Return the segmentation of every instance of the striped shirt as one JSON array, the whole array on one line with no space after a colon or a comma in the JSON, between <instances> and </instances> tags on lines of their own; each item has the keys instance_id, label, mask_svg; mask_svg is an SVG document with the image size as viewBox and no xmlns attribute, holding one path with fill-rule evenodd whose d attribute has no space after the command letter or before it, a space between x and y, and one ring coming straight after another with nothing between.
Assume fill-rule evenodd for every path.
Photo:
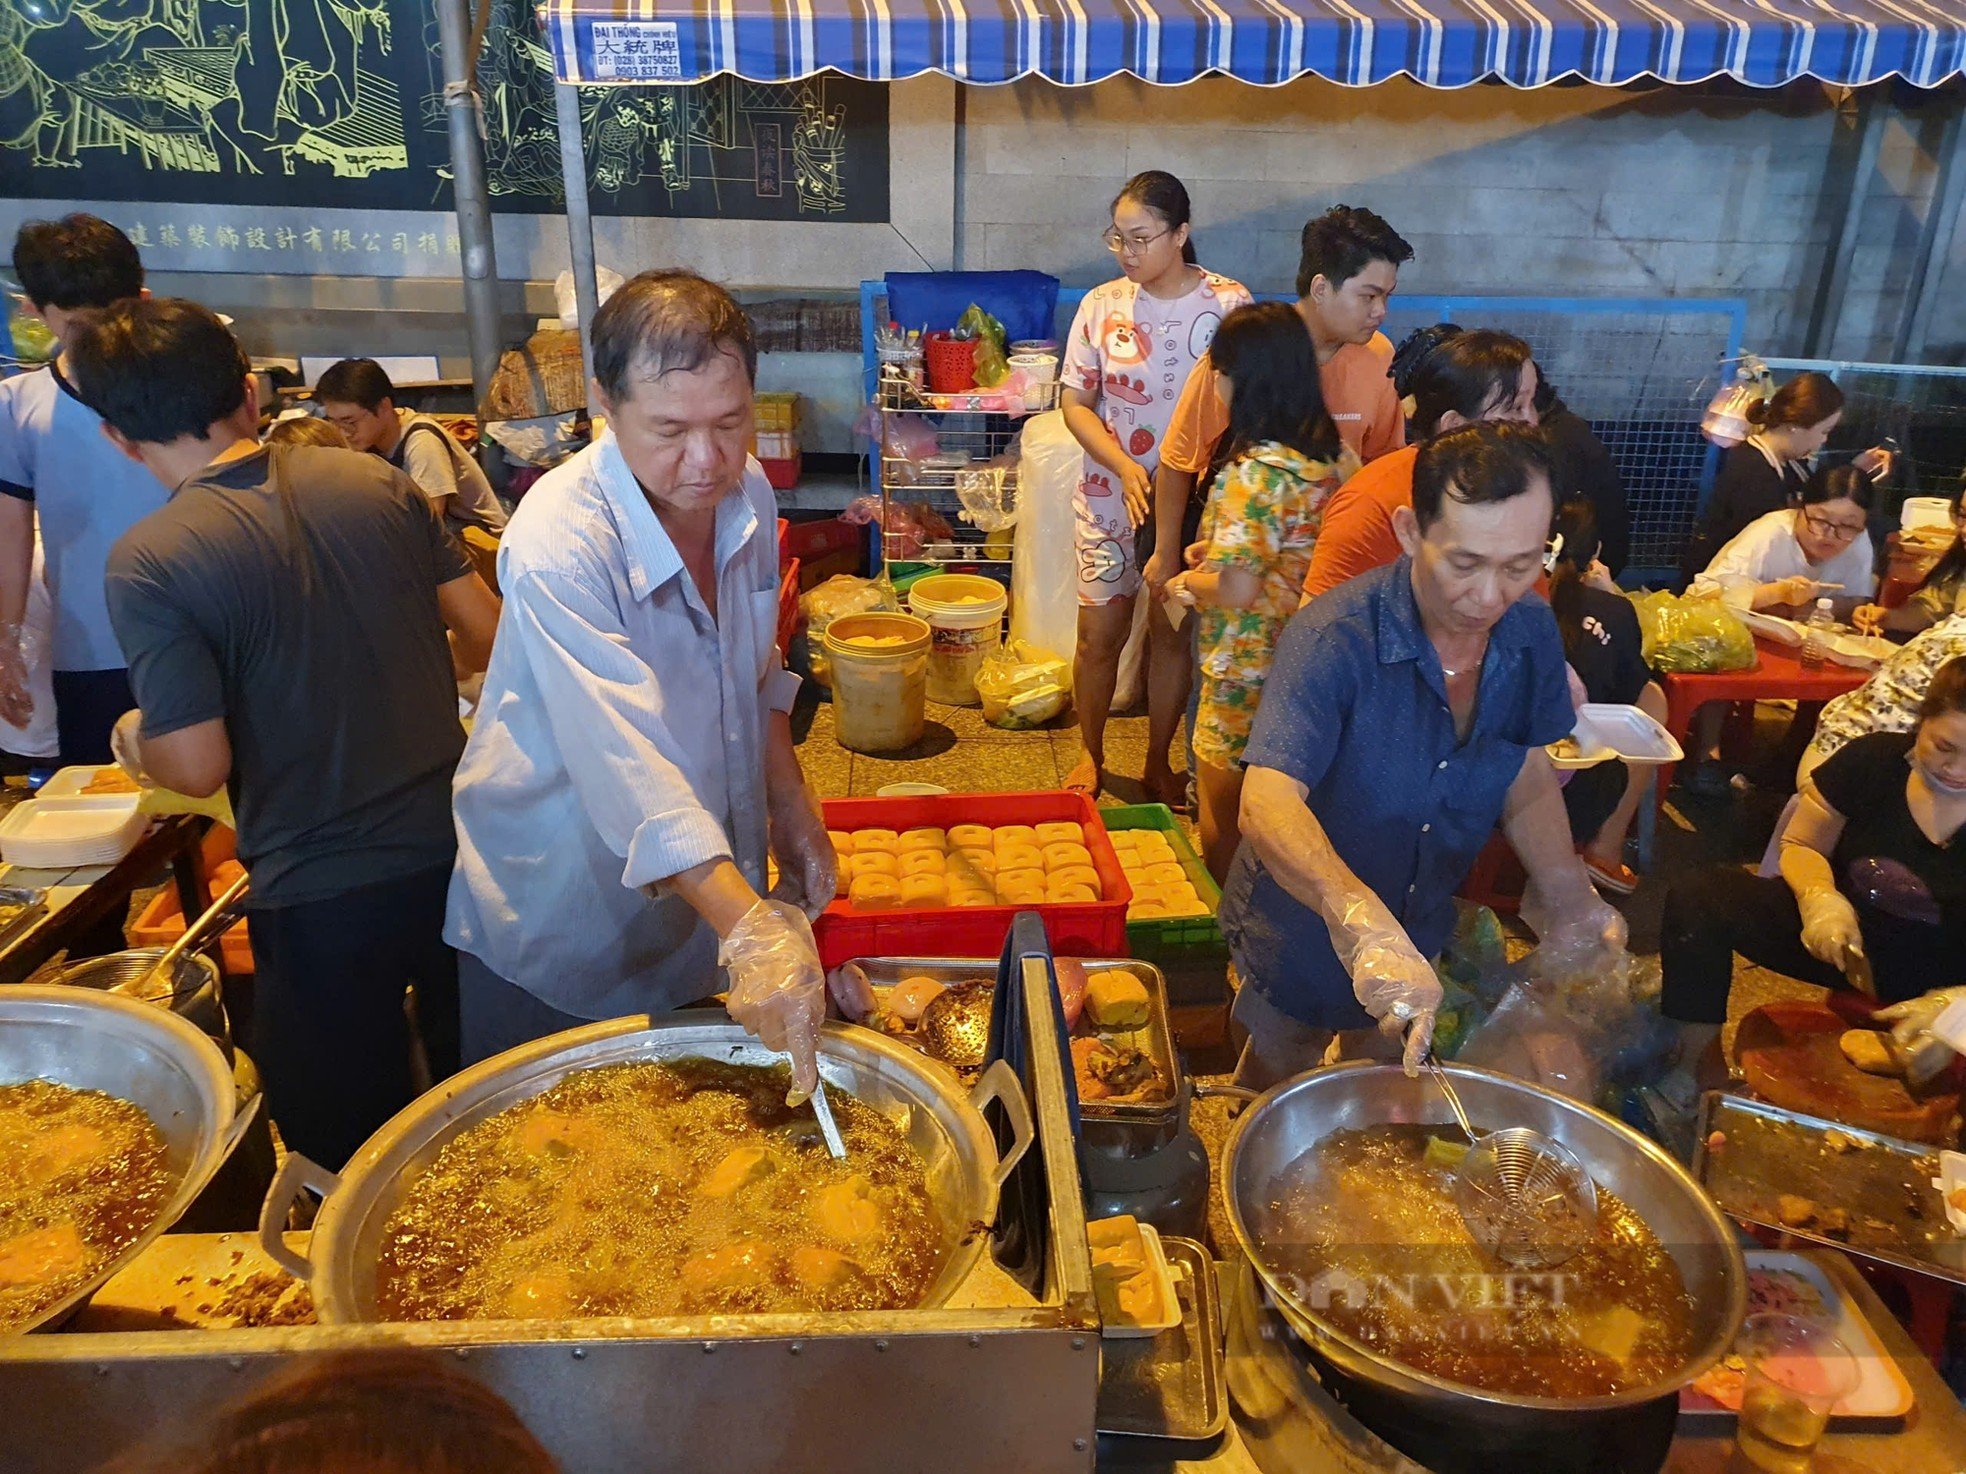
<instances>
[{"instance_id":1,"label":"striped shirt","mask_svg":"<svg viewBox=\"0 0 1966 1474\"><path fill-rule=\"evenodd\" d=\"M790 709L799 682L782 668L775 647L778 580L774 496L755 460L715 516L718 615L714 620L609 432L547 475L530 490L507 528L498 560L504 607L478 713L454 786L458 855L449 902L445 940L561 1012L594 1019L676 1007L719 990L715 934L680 897L641 890L707 860L730 857L760 893L765 889L766 823L765 745L770 712Z\"/></svg>"}]
</instances>

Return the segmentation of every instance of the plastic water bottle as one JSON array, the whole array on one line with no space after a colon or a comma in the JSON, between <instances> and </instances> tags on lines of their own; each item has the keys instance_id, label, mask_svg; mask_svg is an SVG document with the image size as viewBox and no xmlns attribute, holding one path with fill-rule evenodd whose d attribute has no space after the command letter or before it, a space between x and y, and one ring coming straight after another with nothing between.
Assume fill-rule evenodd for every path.
<instances>
[{"instance_id":1,"label":"plastic water bottle","mask_svg":"<svg viewBox=\"0 0 1966 1474\"><path fill-rule=\"evenodd\" d=\"M1826 659L1829 636L1836 626L1830 597L1817 598L1813 611L1806 624L1799 659L1803 668L1814 669L1822 667Z\"/></svg>"}]
</instances>

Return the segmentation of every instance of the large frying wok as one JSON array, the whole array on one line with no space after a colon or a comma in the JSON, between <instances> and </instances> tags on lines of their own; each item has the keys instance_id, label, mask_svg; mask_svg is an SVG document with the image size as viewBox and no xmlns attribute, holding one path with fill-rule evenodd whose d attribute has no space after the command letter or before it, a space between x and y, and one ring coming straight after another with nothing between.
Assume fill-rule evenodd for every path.
<instances>
[{"instance_id":1,"label":"large frying wok","mask_svg":"<svg viewBox=\"0 0 1966 1474\"><path fill-rule=\"evenodd\" d=\"M289 1156L265 1199L260 1226L261 1243L269 1255L310 1285L322 1323L381 1321L376 1302L376 1268L387 1221L415 1180L452 1138L492 1115L541 1093L574 1072L607 1065L701 1057L741 1065L768 1066L783 1061L740 1026L715 1014L692 1012L658 1018L635 1016L605 1021L533 1041L466 1070L413 1102L378 1130L337 1176L299 1156ZM820 1032L819 1069L829 1091L850 1094L894 1123L924 1160L929 1190L937 1205L944 1235L940 1270L922 1305L942 1306L960 1287L984 1252L990 1236L974 1228L995 1221L1000 1188L1034 1138L1033 1120L1015 1071L1001 1059L966 1093L949 1072L873 1030L828 1022ZM304 1189L324 1196L305 1258L287 1247L281 1235L289 1208ZM1001 1157L981 1110L993 1100L1003 1107L1014 1137Z\"/></svg>"},{"instance_id":2,"label":"large frying wok","mask_svg":"<svg viewBox=\"0 0 1966 1474\"><path fill-rule=\"evenodd\" d=\"M1361 1062L1308 1072L1271 1090L1242 1113L1230 1137L1224 1159L1224 1188L1231 1227L1275 1305L1318 1361L1384 1418L1403 1425L1465 1430L1467 1439L1493 1435L1492 1453L1519 1437L1530 1447L1557 1448L1593 1421L1610 1428L1670 1398L1728 1351L1746 1309L1745 1265L1733 1227L1687 1173L1654 1143L1588 1106L1508 1077L1456 1065L1449 1070L1477 1130L1517 1124L1547 1134L1577 1153L1599 1184L1620 1196L1649 1226L1674 1257L1693 1303L1693 1351L1678 1369L1655 1384L1597 1398L1530 1397L1486 1391L1434 1378L1382 1355L1325 1319L1270 1247L1289 1230L1274 1207L1275 1187L1285 1170L1331 1131L1384 1124L1436 1124L1454 1132L1452 1113L1439 1088L1425 1076L1410 1080L1398 1066Z\"/></svg>"},{"instance_id":3,"label":"large frying wok","mask_svg":"<svg viewBox=\"0 0 1966 1474\"><path fill-rule=\"evenodd\" d=\"M150 1116L166 1142L168 1167L177 1182L170 1200L144 1233L86 1284L57 1303L23 1329L56 1322L82 1302L183 1214L227 1157L254 1113L237 1113L233 1072L215 1042L187 1020L155 1005L87 988L60 986L0 987L0 1085L42 1079L79 1089L95 1090L136 1104Z\"/></svg>"}]
</instances>

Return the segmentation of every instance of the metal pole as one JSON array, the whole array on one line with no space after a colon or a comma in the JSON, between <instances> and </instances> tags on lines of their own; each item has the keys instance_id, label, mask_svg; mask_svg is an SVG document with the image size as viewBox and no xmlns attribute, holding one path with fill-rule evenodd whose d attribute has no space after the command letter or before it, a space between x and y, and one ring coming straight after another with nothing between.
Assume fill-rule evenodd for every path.
<instances>
[{"instance_id":1,"label":"metal pole","mask_svg":"<svg viewBox=\"0 0 1966 1474\"><path fill-rule=\"evenodd\" d=\"M1920 241L1917 274L1914 278L1912 302L1899 331L1892 360L1901 364L1915 361L1924 354L1948 257L1957 236L1961 215L1962 199L1966 197L1966 103L1962 103L1948 118L1940 147L1939 171Z\"/></svg>"},{"instance_id":2,"label":"metal pole","mask_svg":"<svg viewBox=\"0 0 1966 1474\"><path fill-rule=\"evenodd\" d=\"M476 56L467 54L472 30L469 0L436 0L444 78L444 95L452 168L454 203L462 261L466 322L474 388L474 402L480 418L501 351L499 290L488 192L486 184L480 109L475 76Z\"/></svg>"},{"instance_id":3,"label":"metal pole","mask_svg":"<svg viewBox=\"0 0 1966 1474\"><path fill-rule=\"evenodd\" d=\"M581 130L578 89L572 85L558 82L554 87L564 184L571 267L578 312L584 370L589 382L594 378L591 326L599 305L593 233L587 186L587 164Z\"/></svg>"},{"instance_id":4,"label":"metal pole","mask_svg":"<svg viewBox=\"0 0 1966 1474\"><path fill-rule=\"evenodd\" d=\"M1854 251L1885 129L1883 123L1886 112L1876 86L1855 92L1858 138L1856 156L1842 182L1844 189L1840 228L1831 244L1831 251L1811 309L1803 357L1822 357L1829 351L1844 308Z\"/></svg>"}]
</instances>

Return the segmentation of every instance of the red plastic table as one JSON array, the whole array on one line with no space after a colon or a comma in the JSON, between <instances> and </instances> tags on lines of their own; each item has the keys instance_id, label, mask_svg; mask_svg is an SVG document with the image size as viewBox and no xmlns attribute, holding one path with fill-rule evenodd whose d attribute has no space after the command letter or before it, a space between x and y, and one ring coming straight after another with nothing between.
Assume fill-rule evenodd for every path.
<instances>
[{"instance_id":1,"label":"red plastic table","mask_svg":"<svg viewBox=\"0 0 1966 1474\"><path fill-rule=\"evenodd\" d=\"M1827 662L1815 670L1801 666L1796 648L1756 637L1758 664L1743 670L1712 673L1670 673L1659 677L1669 707L1665 725L1682 747L1688 746L1696 711L1709 702L1739 703L1765 700L1828 701L1865 683L1871 671ZM1661 804L1673 781L1674 765L1663 765L1658 772L1657 798Z\"/></svg>"}]
</instances>

